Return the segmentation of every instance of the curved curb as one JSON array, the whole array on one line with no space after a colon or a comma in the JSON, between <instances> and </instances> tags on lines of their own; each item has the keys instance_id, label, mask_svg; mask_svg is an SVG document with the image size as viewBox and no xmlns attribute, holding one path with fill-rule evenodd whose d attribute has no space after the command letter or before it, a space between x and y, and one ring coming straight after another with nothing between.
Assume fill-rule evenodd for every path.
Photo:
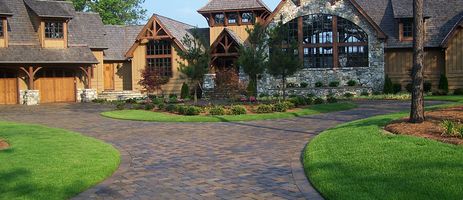
<instances>
[{"instance_id":1,"label":"curved curb","mask_svg":"<svg viewBox=\"0 0 463 200\"><path fill-rule=\"evenodd\" d=\"M312 185L306 176L302 162L303 155L305 148L303 148L302 152L295 152L291 157L291 166L292 174L294 181L300 192L304 195L306 199L311 200L324 200L324 199L321 195Z\"/></svg>"},{"instance_id":2,"label":"curved curb","mask_svg":"<svg viewBox=\"0 0 463 200\"><path fill-rule=\"evenodd\" d=\"M83 192L71 199L76 200L87 200L90 198L97 198L97 194L108 190L109 186L113 184L118 176L123 174L129 170L132 163L132 157L128 151L124 150L121 146L113 144L120 153L121 159L120 164L118 168L115 172L102 182L98 184L91 187Z\"/></svg>"}]
</instances>

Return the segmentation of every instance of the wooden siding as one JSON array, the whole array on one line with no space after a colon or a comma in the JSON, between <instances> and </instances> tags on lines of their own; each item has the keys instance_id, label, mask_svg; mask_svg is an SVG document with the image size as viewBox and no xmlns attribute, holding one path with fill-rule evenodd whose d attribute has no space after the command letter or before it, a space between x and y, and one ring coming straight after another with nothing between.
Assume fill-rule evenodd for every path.
<instances>
[{"instance_id":1,"label":"wooden siding","mask_svg":"<svg viewBox=\"0 0 463 200\"><path fill-rule=\"evenodd\" d=\"M105 61L105 65L112 65L114 68L114 90L117 91L127 91L132 90L132 71L131 62L115 62Z\"/></svg>"},{"instance_id":2,"label":"wooden siding","mask_svg":"<svg viewBox=\"0 0 463 200\"><path fill-rule=\"evenodd\" d=\"M246 30L246 28L251 27L252 29L253 25L242 25L240 26L231 26L225 27L221 26L211 27L210 30L210 44L214 43L217 38L224 29L224 28L228 28L231 30L244 41L246 41L247 40L249 35L248 34Z\"/></svg>"},{"instance_id":3,"label":"wooden siding","mask_svg":"<svg viewBox=\"0 0 463 200\"><path fill-rule=\"evenodd\" d=\"M6 30L8 30L7 26L8 28L7 20L5 19L0 19L0 23L2 23L3 31L4 36L0 38L0 48L8 47L8 39L9 41L8 35L8 31Z\"/></svg>"},{"instance_id":4,"label":"wooden siding","mask_svg":"<svg viewBox=\"0 0 463 200\"><path fill-rule=\"evenodd\" d=\"M449 82L449 89L454 90L452 89L463 88L463 30L461 27L454 37L449 41L447 50L446 51L446 74L448 78Z\"/></svg>"},{"instance_id":5,"label":"wooden siding","mask_svg":"<svg viewBox=\"0 0 463 200\"><path fill-rule=\"evenodd\" d=\"M134 52L134 56L132 59L132 86L134 91L144 91L144 88L138 84L141 79L141 71L147 66L146 61L146 40L136 48ZM182 78L181 73L178 71L179 65L177 61L180 59L176 51L173 42L172 45L172 74L173 74L168 83L162 86L164 93L169 94L180 94L182 84L188 80Z\"/></svg>"},{"instance_id":6,"label":"wooden siding","mask_svg":"<svg viewBox=\"0 0 463 200\"><path fill-rule=\"evenodd\" d=\"M34 83L36 89L40 91L40 103L49 103L70 102L76 102L76 94L74 80L76 79L73 77L54 77L52 78L46 77L37 79Z\"/></svg>"},{"instance_id":7,"label":"wooden siding","mask_svg":"<svg viewBox=\"0 0 463 200\"><path fill-rule=\"evenodd\" d=\"M94 65L93 71L92 84L92 89L96 89L99 93L100 92L104 91L104 67L103 60L104 56L103 51L92 51L92 52L96 58L98 60L99 64Z\"/></svg>"},{"instance_id":8,"label":"wooden siding","mask_svg":"<svg viewBox=\"0 0 463 200\"><path fill-rule=\"evenodd\" d=\"M413 52L410 50L386 50L385 57L385 71L388 76L392 79L393 83L401 83L403 87L412 81L411 80L410 75L413 63ZM425 52L425 59L424 63L425 67L425 81L432 81L433 88L437 88L440 76L444 71L445 63L444 56L444 52L440 50L431 50Z\"/></svg>"},{"instance_id":9,"label":"wooden siding","mask_svg":"<svg viewBox=\"0 0 463 200\"><path fill-rule=\"evenodd\" d=\"M17 104L18 102L18 82L17 78L0 78L0 105L11 104Z\"/></svg>"}]
</instances>

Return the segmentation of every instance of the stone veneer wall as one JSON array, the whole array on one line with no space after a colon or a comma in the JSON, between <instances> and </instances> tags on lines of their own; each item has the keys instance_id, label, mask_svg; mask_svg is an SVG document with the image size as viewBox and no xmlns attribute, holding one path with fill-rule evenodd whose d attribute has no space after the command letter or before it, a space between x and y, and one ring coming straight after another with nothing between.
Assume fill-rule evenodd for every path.
<instances>
[{"instance_id":1,"label":"stone veneer wall","mask_svg":"<svg viewBox=\"0 0 463 200\"><path fill-rule=\"evenodd\" d=\"M304 69L297 73L292 77L288 78L287 82L299 84L305 82L309 84L309 87L314 87L315 83L320 81L327 85L333 81L339 81L343 87L350 80L355 80L363 87L368 88L368 90L378 91L382 90L385 75L384 66L384 41L377 39L375 29L361 16L353 5L349 1L343 0L337 1L333 6L328 0L301 0L301 6L297 7L292 1L287 1L278 14L276 14L273 23L280 22L280 16L284 24L298 17L318 13L334 15L341 17L350 21L362 28L368 34L369 48L369 67L364 67L329 69ZM259 94L273 94L277 92L281 81L272 77L265 73L258 82L258 90ZM303 90L297 90L303 92Z\"/></svg>"}]
</instances>

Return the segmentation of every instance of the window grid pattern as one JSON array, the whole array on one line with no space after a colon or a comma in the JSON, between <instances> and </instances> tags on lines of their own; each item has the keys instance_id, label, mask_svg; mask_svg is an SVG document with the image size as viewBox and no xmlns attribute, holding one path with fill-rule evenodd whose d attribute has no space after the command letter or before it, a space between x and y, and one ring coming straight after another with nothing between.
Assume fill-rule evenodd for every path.
<instances>
[{"instance_id":1,"label":"window grid pattern","mask_svg":"<svg viewBox=\"0 0 463 200\"><path fill-rule=\"evenodd\" d=\"M4 37L4 32L3 21L0 17L0 38Z\"/></svg>"},{"instance_id":2,"label":"window grid pattern","mask_svg":"<svg viewBox=\"0 0 463 200\"><path fill-rule=\"evenodd\" d=\"M238 15L235 13L229 13L228 15L227 13L228 23L229 24L237 24L238 20Z\"/></svg>"},{"instance_id":3,"label":"window grid pattern","mask_svg":"<svg viewBox=\"0 0 463 200\"><path fill-rule=\"evenodd\" d=\"M215 14L214 16L214 20L215 24L220 24L218 25L222 24L223 26L225 19L225 18L224 14Z\"/></svg>"},{"instance_id":4,"label":"window grid pattern","mask_svg":"<svg viewBox=\"0 0 463 200\"><path fill-rule=\"evenodd\" d=\"M147 55L170 55L172 52L171 46L171 42L166 40L152 40L148 43L147 48Z\"/></svg>"},{"instance_id":5,"label":"window grid pattern","mask_svg":"<svg viewBox=\"0 0 463 200\"><path fill-rule=\"evenodd\" d=\"M299 41L298 40L298 23L297 19L295 20L293 20L287 23L287 40L284 42L288 44L290 43Z\"/></svg>"},{"instance_id":6,"label":"window grid pattern","mask_svg":"<svg viewBox=\"0 0 463 200\"><path fill-rule=\"evenodd\" d=\"M297 41L297 31L301 31L302 41L302 56L305 68L329 68L338 67L342 68L359 67L368 67L368 35L359 27L353 23L345 19L335 16L323 14L306 15L302 17L302 27L298 27L298 18L295 19L287 23L289 34L288 38L292 39L296 38ZM295 29L296 33L294 34Z\"/></svg>"},{"instance_id":7,"label":"window grid pattern","mask_svg":"<svg viewBox=\"0 0 463 200\"><path fill-rule=\"evenodd\" d=\"M409 38L413 37L413 22L410 20L405 20L402 24L402 31L403 37Z\"/></svg>"},{"instance_id":8,"label":"window grid pattern","mask_svg":"<svg viewBox=\"0 0 463 200\"><path fill-rule=\"evenodd\" d=\"M63 24L62 22L45 22L45 36L46 38L55 39L61 39L64 37L64 33Z\"/></svg>"},{"instance_id":9,"label":"window grid pattern","mask_svg":"<svg viewBox=\"0 0 463 200\"><path fill-rule=\"evenodd\" d=\"M171 58L147 58L147 63L148 69L157 71L159 72L161 76L170 77L172 77L172 63Z\"/></svg>"},{"instance_id":10,"label":"window grid pattern","mask_svg":"<svg viewBox=\"0 0 463 200\"><path fill-rule=\"evenodd\" d=\"M249 12L245 12L241 14L241 17L242 23L254 23L255 20L254 15L253 13Z\"/></svg>"}]
</instances>

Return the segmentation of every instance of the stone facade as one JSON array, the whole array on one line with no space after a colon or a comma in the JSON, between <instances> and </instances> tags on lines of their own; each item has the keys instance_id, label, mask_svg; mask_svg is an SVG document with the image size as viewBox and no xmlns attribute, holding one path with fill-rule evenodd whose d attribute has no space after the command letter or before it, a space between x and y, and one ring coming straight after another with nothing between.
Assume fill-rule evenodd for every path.
<instances>
[{"instance_id":1,"label":"stone facade","mask_svg":"<svg viewBox=\"0 0 463 200\"><path fill-rule=\"evenodd\" d=\"M86 103L91 102L96 99L98 98L97 90L95 89L78 89L77 94L77 102L81 102Z\"/></svg>"},{"instance_id":2,"label":"stone facade","mask_svg":"<svg viewBox=\"0 0 463 200\"><path fill-rule=\"evenodd\" d=\"M329 95L332 95L337 97L341 97L348 93L353 95L355 96L359 96L363 94L361 93L366 93L371 94L374 92L372 88L364 87L339 87L335 88L331 87L323 87L319 88L287 88L286 90L286 94L289 95L296 95L301 96L314 95L317 97L325 98ZM282 91L277 89L278 90L269 90L271 95L278 94L282 95Z\"/></svg>"},{"instance_id":3,"label":"stone facade","mask_svg":"<svg viewBox=\"0 0 463 200\"><path fill-rule=\"evenodd\" d=\"M21 90L20 92L19 99L20 104L31 106L34 105L39 105L40 101L40 91L38 90Z\"/></svg>"},{"instance_id":4,"label":"stone facade","mask_svg":"<svg viewBox=\"0 0 463 200\"><path fill-rule=\"evenodd\" d=\"M384 84L385 71L384 70L384 41L377 38L376 31L363 17L349 1L341 0L332 5L330 1L322 0L301 0L301 6L297 6L291 1L287 1L280 11L275 16L273 23L277 23L281 20L286 23L298 17L314 14L326 14L339 16L352 22L364 30L368 36L369 60L369 67L362 66L350 68L326 69L304 69L297 73L292 77L288 78L287 82L292 83L299 84L303 82L309 84L309 87L314 87L316 82L322 82L326 85L333 81L339 81L343 87L350 80L355 80L363 87L368 88L374 91L380 91ZM258 92L261 94L272 94L276 92L280 86L281 80L276 79L264 73L258 81ZM307 93L313 93L314 88L309 88Z\"/></svg>"}]
</instances>

